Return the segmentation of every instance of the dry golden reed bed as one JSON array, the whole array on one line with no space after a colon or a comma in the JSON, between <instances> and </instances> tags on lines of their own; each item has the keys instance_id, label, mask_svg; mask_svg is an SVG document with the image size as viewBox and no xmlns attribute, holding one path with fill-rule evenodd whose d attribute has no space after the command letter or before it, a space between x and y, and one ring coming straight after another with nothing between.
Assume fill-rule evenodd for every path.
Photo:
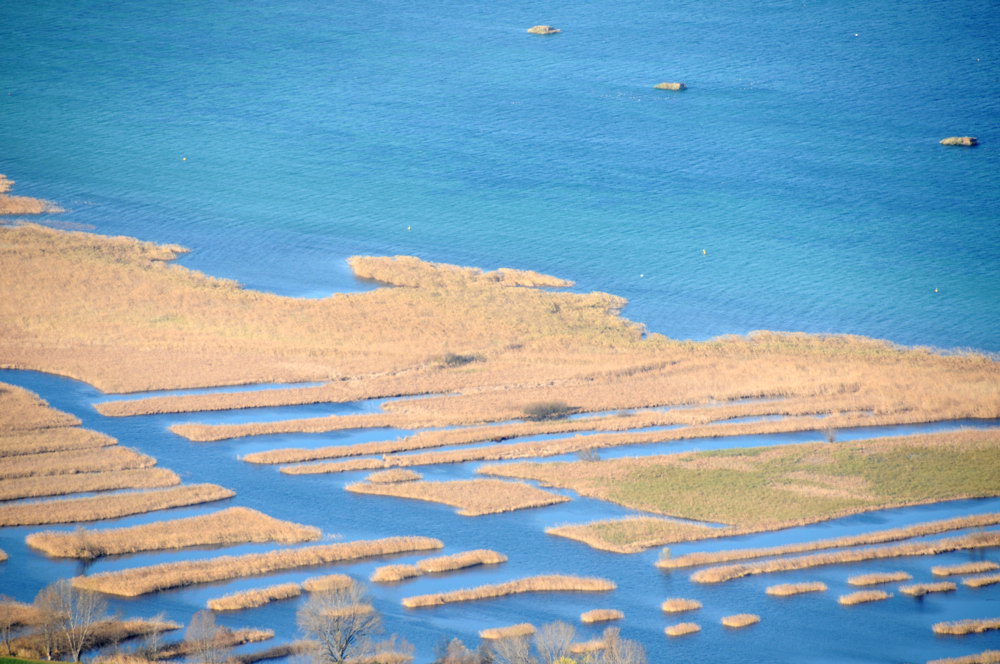
<instances>
[{"instance_id":1,"label":"dry golden reed bed","mask_svg":"<svg viewBox=\"0 0 1000 664\"><path fill-rule=\"evenodd\" d=\"M16 182L0 173L0 215L32 215L63 212L64 210L51 202L41 199L24 196L15 196L8 193Z\"/></svg>"},{"instance_id":2,"label":"dry golden reed bed","mask_svg":"<svg viewBox=\"0 0 1000 664\"><path fill-rule=\"evenodd\" d=\"M958 657L930 660L925 664L995 664L1000 663L1000 650L988 650L978 653Z\"/></svg>"},{"instance_id":3,"label":"dry golden reed bed","mask_svg":"<svg viewBox=\"0 0 1000 664\"><path fill-rule=\"evenodd\" d=\"M946 576L955 575L976 574L1000 569L1000 564L990 561L976 561L972 562L947 566L935 566L931 568L932 574L936 576Z\"/></svg>"},{"instance_id":4,"label":"dry golden reed bed","mask_svg":"<svg viewBox=\"0 0 1000 664\"><path fill-rule=\"evenodd\" d=\"M595 521L582 524L567 524L545 528L546 533L582 542L593 548L618 553L636 553L652 547L670 543L690 541L733 535L733 528L715 528L704 525L654 517L633 516L625 518Z\"/></svg>"},{"instance_id":5,"label":"dry golden reed bed","mask_svg":"<svg viewBox=\"0 0 1000 664\"><path fill-rule=\"evenodd\" d=\"M591 577L581 577L565 575L539 575L497 584L484 585L473 588L440 593L436 593L404 598L402 602L404 607L409 608L436 606L451 603L488 599L522 593L557 592L604 592L616 589L616 584L610 580Z\"/></svg>"},{"instance_id":6,"label":"dry golden reed bed","mask_svg":"<svg viewBox=\"0 0 1000 664\"><path fill-rule=\"evenodd\" d=\"M522 623L514 625L503 627L485 629L479 632L479 636L483 639L492 640L533 635L536 631L535 627L529 623Z\"/></svg>"},{"instance_id":7,"label":"dry golden reed bed","mask_svg":"<svg viewBox=\"0 0 1000 664\"><path fill-rule=\"evenodd\" d=\"M695 572L690 578L699 583L719 583L746 576L776 572L805 569L821 566L900 557L932 555L951 551L966 550L994 547L1000 545L1000 532L996 531L971 533L956 537L900 544L878 548L853 549L836 552L764 561L754 564L711 567Z\"/></svg>"},{"instance_id":8,"label":"dry golden reed bed","mask_svg":"<svg viewBox=\"0 0 1000 664\"><path fill-rule=\"evenodd\" d=\"M226 649L245 644L265 641L274 637L274 631L269 629L243 628L232 630L221 630L217 635L213 645L219 649ZM182 657L189 657L197 653L200 644L187 641L182 641L164 646L156 652L156 660L174 659Z\"/></svg>"},{"instance_id":9,"label":"dry golden reed bed","mask_svg":"<svg viewBox=\"0 0 1000 664\"><path fill-rule=\"evenodd\" d=\"M393 564L378 567L373 571L369 578L370 581L378 583L393 583L417 577L422 575L421 570L414 565L406 564Z\"/></svg>"},{"instance_id":10,"label":"dry golden reed bed","mask_svg":"<svg viewBox=\"0 0 1000 664\"><path fill-rule=\"evenodd\" d=\"M799 582L801 583L779 584L770 586L766 588L766 594L773 596L783 597L806 593L817 592L825 592L828 586L822 582Z\"/></svg>"},{"instance_id":11,"label":"dry golden reed bed","mask_svg":"<svg viewBox=\"0 0 1000 664\"><path fill-rule=\"evenodd\" d=\"M370 474L365 479L366 482L373 483L394 483L420 480L423 477L418 473L410 470L400 469L391 469Z\"/></svg>"},{"instance_id":12,"label":"dry golden reed bed","mask_svg":"<svg viewBox=\"0 0 1000 664\"><path fill-rule=\"evenodd\" d=\"M121 620L111 618L96 623L90 648L95 649L117 644L132 638L179 629L181 624L171 621L135 618ZM33 659L45 659L44 635L36 632L23 635L12 639L11 648L15 656ZM54 657L64 657L69 655L65 650L65 644L62 639L56 639ZM28 624L38 624L37 617Z\"/></svg>"},{"instance_id":13,"label":"dry golden reed bed","mask_svg":"<svg viewBox=\"0 0 1000 664\"><path fill-rule=\"evenodd\" d=\"M37 430L0 432L0 457L5 457L94 448L116 445L116 440L98 432L77 427L49 427ZM0 391L0 403L2 403L2 391Z\"/></svg>"},{"instance_id":14,"label":"dry golden reed bed","mask_svg":"<svg viewBox=\"0 0 1000 664\"><path fill-rule=\"evenodd\" d=\"M670 569L785 555L834 548L843 548L885 543L969 528L980 528L1000 524L1000 513L983 514L922 523L911 526L871 532L860 535L826 539L774 547L751 549L740 549L714 552L686 554L681 556L661 558L657 563L659 568Z\"/></svg>"},{"instance_id":15,"label":"dry golden reed bed","mask_svg":"<svg viewBox=\"0 0 1000 664\"><path fill-rule=\"evenodd\" d=\"M695 610L702 608L702 603L696 600L680 598L667 598L661 605L661 610L668 613L672 613L685 612Z\"/></svg>"},{"instance_id":16,"label":"dry golden reed bed","mask_svg":"<svg viewBox=\"0 0 1000 664\"><path fill-rule=\"evenodd\" d=\"M127 469L146 468L155 465L156 460L132 449L115 445L91 449L63 451L0 458L0 479L80 473L106 472Z\"/></svg>"},{"instance_id":17,"label":"dry golden reed bed","mask_svg":"<svg viewBox=\"0 0 1000 664\"><path fill-rule=\"evenodd\" d=\"M966 578L962 580L963 585L973 588L977 588L1000 583L1000 574L995 574L983 576Z\"/></svg>"},{"instance_id":18,"label":"dry golden reed bed","mask_svg":"<svg viewBox=\"0 0 1000 664\"><path fill-rule=\"evenodd\" d=\"M343 574L331 574L307 578L302 584L303 588L308 592L319 592L325 590L332 590L350 587L354 582L350 576Z\"/></svg>"},{"instance_id":19,"label":"dry golden reed bed","mask_svg":"<svg viewBox=\"0 0 1000 664\"><path fill-rule=\"evenodd\" d=\"M458 515L475 516L499 513L569 501L567 497L545 491L521 482L509 482L498 480L477 479L440 482L416 481L393 484L351 484L345 488L351 492L411 499L442 503L459 508Z\"/></svg>"},{"instance_id":20,"label":"dry golden reed bed","mask_svg":"<svg viewBox=\"0 0 1000 664\"><path fill-rule=\"evenodd\" d=\"M609 621L620 620L624 618L624 613L616 609L594 609L580 614L580 621L586 624Z\"/></svg>"},{"instance_id":21,"label":"dry golden reed bed","mask_svg":"<svg viewBox=\"0 0 1000 664\"><path fill-rule=\"evenodd\" d=\"M721 620L722 625L731 628L743 628L760 622L760 616L755 614L743 613L723 617Z\"/></svg>"},{"instance_id":22,"label":"dry golden reed bed","mask_svg":"<svg viewBox=\"0 0 1000 664\"><path fill-rule=\"evenodd\" d=\"M911 574L901 571L896 572L880 573L874 573L849 577L847 581L849 585L856 586L863 586L878 585L886 583L904 581L912 579Z\"/></svg>"},{"instance_id":23,"label":"dry golden reed bed","mask_svg":"<svg viewBox=\"0 0 1000 664\"><path fill-rule=\"evenodd\" d=\"M183 506L187 506L225 499L234 496L235 492L213 484L197 484L149 491L80 498L0 505L0 526L37 525L103 520Z\"/></svg>"},{"instance_id":24,"label":"dry golden reed bed","mask_svg":"<svg viewBox=\"0 0 1000 664\"><path fill-rule=\"evenodd\" d=\"M1000 618L989 618L985 619L972 619L949 622L943 622L934 624L932 629L935 634L944 635L964 635L974 633L980 633L988 631L1000 629Z\"/></svg>"},{"instance_id":25,"label":"dry golden reed bed","mask_svg":"<svg viewBox=\"0 0 1000 664\"><path fill-rule=\"evenodd\" d=\"M737 525L742 528L779 529L871 510L961 498L993 496L1000 492L1000 432L993 430L965 430L956 432L875 439L837 443L811 443L593 461L516 463L480 468L481 473L540 481L545 485L571 489L587 496L618 503L631 508L684 518Z\"/></svg>"},{"instance_id":26,"label":"dry golden reed bed","mask_svg":"<svg viewBox=\"0 0 1000 664\"><path fill-rule=\"evenodd\" d=\"M124 470L66 475L52 475L0 480L0 501L62 495L85 492L93 492L128 489L176 487L180 482L180 478L170 470L159 468L145 468L133 470Z\"/></svg>"},{"instance_id":27,"label":"dry golden reed bed","mask_svg":"<svg viewBox=\"0 0 1000 664\"><path fill-rule=\"evenodd\" d=\"M199 546L224 545L254 542L268 542L293 543L318 540L322 532L317 528L279 520L255 510L243 507L233 507L210 514L173 520L155 522L132 527L100 530L46 531L31 534L26 537L27 544L53 557L71 557L84 558Z\"/></svg>"},{"instance_id":28,"label":"dry golden reed bed","mask_svg":"<svg viewBox=\"0 0 1000 664\"><path fill-rule=\"evenodd\" d=\"M688 622L667 626L664 631L666 635L670 637L678 637L696 633L701 631L701 627L696 623Z\"/></svg>"},{"instance_id":29,"label":"dry golden reed bed","mask_svg":"<svg viewBox=\"0 0 1000 664\"><path fill-rule=\"evenodd\" d=\"M80 424L80 420L72 415L52 408L36 394L18 386L0 382L0 436L5 441L9 436L22 433L35 434L36 430L61 429L57 434L61 435L71 428ZM5 443L1 447L6 447Z\"/></svg>"},{"instance_id":30,"label":"dry golden reed bed","mask_svg":"<svg viewBox=\"0 0 1000 664\"><path fill-rule=\"evenodd\" d=\"M847 606L889 599L892 595L882 590L866 590L843 595L838 598L838 603Z\"/></svg>"},{"instance_id":31,"label":"dry golden reed bed","mask_svg":"<svg viewBox=\"0 0 1000 664\"><path fill-rule=\"evenodd\" d=\"M137 596L166 589L265 574L276 571L301 567L321 565L401 553L443 548L441 540L417 536L408 536L348 542L233 556L224 556L202 560L177 562L96 574L74 578L73 583L76 588L123 596Z\"/></svg>"},{"instance_id":32,"label":"dry golden reed bed","mask_svg":"<svg viewBox=\"0 0 1000 664\"><path fill-rule=\"evenodd\" d=\"M899 592L905 595L917 597L921 597L930 593L951 592L957 590L957 585L953 582L938 582L934 583L921 583L917 584L903 585L898 588Z\"/></svg>"},{"instance_id":33,"label":"dry golden reed bed","mask_svg":"<svg viewBox=\"0 0 1000 664\"><path fill-rule=\"evenodd\" d=\"M222 597L208 600L207 607L214 611L231 611L262 606L273 601L298 597L302 592L302 587L297 583L286 583L262 588L248 590L230 594Z\"/></svg>"},{"instance_id":34,"label":"dry golden reed bed","mask_svg":"<svg viewBox=\"0 0 1000 664\"><path fill-rule=\"evenodd\" d=\"M370 578L374 582L396 582L426 574L440 573L482 565L493 565L502 563L507 561L507 556L491 550L479 549L449 555L418 560L415 564L401 564L382 566L375 569Z\"/></svg>"}]
</instances>

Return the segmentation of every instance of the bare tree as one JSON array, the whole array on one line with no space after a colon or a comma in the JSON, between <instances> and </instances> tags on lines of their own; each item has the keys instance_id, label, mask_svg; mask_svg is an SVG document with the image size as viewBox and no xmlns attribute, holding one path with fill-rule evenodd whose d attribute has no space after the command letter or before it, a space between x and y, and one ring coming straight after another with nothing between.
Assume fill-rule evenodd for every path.
<instances>
[{"instance_id":1,"label":"bare tree","mask_svg":"<svg viewBox=\"0 0 1000 664\"><path fill-rule=\"evenodd\" d=\"M558 621L542 625L535 635L535 647L543 664L549 664L569 655L571 645L575 636L575 627L565 622Z\"/></svg>"},{"instance_id":2,"label":"bare tree","mask_svg":"<svg viewBox=\"0 0 1000 664\"><path fill-rule=\"evenodd\" d=\"M163 646L163 641L164 629L161 628L166 621L166 614L162 612L152 618L150 621L155 627L143 635L140 645L136 649L136 654L149 661L157 659L159 652Z\"/></svg>"},{"instance_id":3,"label":"bare tree","mask_svg":"<svg viewBox=\"0 0 1000 664\"><path fill-rule=\"evenodd\" d=\"M531 654L531 642L528 636L512 636L494 640L491 646L491 653L496 664L538 664L538 660Z\"/></svg>"},{"instance_id":4,"label":"bare tree","mask_svg":"<svg viewBox=\"0 0 1000 664\"><path fill-rule=\"evenodd\" d=\"M0 595L0 638L3 642L8 656L12 655L11 640L18 632L30 622L29 618L30 608L5 595Z\"/></svg>"},{"instance_id":5,"label":"bare tree","mask_svg":"<svg viewBox=\"0 0 1000 664\"><path fill-rule=\"evenodd\" d=\"M69 579L61 579L42 589L35 600L36 607L42 612L43 626L43 639L47 660L63 648L77 663L80 659L83 651L87 649L94 640L97 623L107 617L107 604L103 597L96 592L75 589Z\"/></svg>"},{"instance_id":6,"label":"bare tree","mask_svg":"<svg viewBox=\"0 0 1000 664\"><path fill-rule=\"evenodd\" d=\"M323 664L343 664L348 658L363 657L371 650L371 637L381 631L381 619L372 606L365 590L361 584L354 582L350 586L313 593L297 613L297 622L301 630L318 643L317 661Z\"/></svg>"},{"instance_id":7,"label":"bare tree","mask_svg":"<svg viewBox=\"0 0 1000 664\"><path fill-rule=\"evenodd\" d=\"M219 664L224 660L225 648L222 642L226 629L216 625L215 616L210 610L200 610L193 615L190 623L185 631L184 640L189 646L192 653L202 662L206 664Z\"/></svg>"},{"instance_id":8,"label":"bare tree","mask_svg":"<svg viewBox=\"0 0 1000 664\"><path fill-rule=\"evenodd\" d=\"M608 627L603 634L603 638L605 645L600 658L600 664L647 664L646 654L642 645L635 641L621 638L619 629Z\"/></svg>"}]
</instances>

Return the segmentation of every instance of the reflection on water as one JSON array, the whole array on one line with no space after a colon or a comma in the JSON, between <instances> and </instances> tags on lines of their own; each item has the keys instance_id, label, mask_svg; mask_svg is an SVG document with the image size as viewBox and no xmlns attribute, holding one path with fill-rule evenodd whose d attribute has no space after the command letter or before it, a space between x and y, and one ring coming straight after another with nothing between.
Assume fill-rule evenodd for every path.
<instances>
[{"instance_id":1,"label":"reflection on water","mask_svg":"<svg viewBox=\"0 0 1000 664\"><path fill-rule=\"evenodd\" d=\"M981 558L997 559L997 551L952 553L930 558L898 559L752 577L716 586L692 585L688 569L664 573L654 568L658 550L626 556L597 551L578 543L543 533L550 526L638 514L633 510L559 491L575 500L549 507L475 518L456 516L453 508L439 504L346 493L342 487L363 478L367 472L291 477L280 474L277 467L241 463L240 454L279 447L309 447L395 438L412 432L385 429L314 434L291 434L195 444L167 432L168 425L193 419L190 414L105 419L91 405L107 397L89 386L64 378L26 371L2 371L0 379L35 391L57 408L79 416L85 427L96 429L157 458L160 465L175 470L185 483L214 482L235 490L238 496L221 502L100 522L99 527L126 526L211 512L228 505L248 506L278 517L321 527L325 542L410 534L438 537L446 543L443 554L476 548L493 548L510 556L507 563L386 585L370 584L377 608L384 614L387 630L398 633L417 645L418 662L430 661L435 643L453 635L475 644L480 629L527 621L537 624L563 619L576 625L582 638L596 637L603 627L580 625L578 615L592 608L619 608L627 615L621 626L625 637L642 640L652 661L771 662L848 662L922 661L1000 646L997 635L984 634L962 640L934 638L929 629L934 622L997 615L997 588L968 589L920 600L898 595L885 602L853 607L839 607L835 597L850 591L846 577L861 572L905 570L918 582L931 580L930 567ZM77 561L48 559L25 548L24 535L46 528L24 527L0 530L0 545L11 557L0 569L1 592L27 602L51 579L159 563L270 550L274 545L256 544L110 557L83 566ZM1000 499L965 500L867 513L789 530L670 546L673 553L775 545L856 534L963 515L1000 511ZM303 579L321 573L344 572L364 581L386 558L177 589L134 599L111 598L112 608L128 615L150 616L163 611L167 617L184 623L211 598L253 587ZM614 579L619 589L611 593L520 596L427 609L405 610L399 601L406 596L461 588L543 573L594 575ZM822 440L815 431L788 434L703 439L601 450L604 457ZM219 614L218 623L232 627L252 626L274 628L279 642L297 637L294 614L300 598L252 610ZM662 628L676 621L661 614L659 604L668 596L698 598L705 607L684 619L701 623L701 634L668 641ZM960 422L918 426L839 429L838 440L990 425L996 422ZM775 583L822 580L830 587L826 593L781 599L765 596L764 588ZM300 417L307 412L371 412L378 404L367 403L269 409L264 417ZM417 468L429 480L473 478L480 463ZM722 616L740 612L760 613L763 622L745 630L726 630L719 622ZM261 419L262 409L198 414L199 421L234 422ZM392 556L392 562L412 562L431 553ZM266 643L244 646L246 651L270 646Z\"/></svg>"}]
</instances>

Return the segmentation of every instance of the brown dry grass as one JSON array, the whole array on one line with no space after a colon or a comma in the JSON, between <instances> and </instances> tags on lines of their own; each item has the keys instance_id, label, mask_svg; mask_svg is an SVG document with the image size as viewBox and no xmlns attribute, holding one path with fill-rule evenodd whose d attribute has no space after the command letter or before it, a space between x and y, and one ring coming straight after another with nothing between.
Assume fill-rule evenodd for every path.
<instances>
[{"instance_id":1,"label":"brown dry grass","mask_svg":"<svg viewBox=\"0 0 1000 664\"><path fill-rule=\"evenodd\" d=\"M308 592L316 592L346 588L355 583L350 576L342 574L332 574L307 578L302 584L303 588Z\"/></svg>"},{"instance_id":2,"label":"brown dry grass","mask_svg":"<svg viewBox=\"0 0 1000 664\"><path fill-rule=\"evenodd\" d=\"M853 576L847 579L848 584L854 586L864 586L877 585L886 583L904 581L912 579L912 576L906 572L898 571L899 572L879 573L875 573Z\"/></svg>"},{"instance_id":3,"label":"brown dry grass","mask_svg":"<svg viewBox=\"0 0 1000 664\"><path fill-rule=\"evenodd\" d=\"M893 595L881 590L867 590L841 595L838 599L838 603L845 606L884 600L889 599Z\"/></svg>"},{"instance_id":4,"label":"brown dry grass","mask_svg":"<svg viewBox=\"0 0 1000 664\"><path fill-rule=\"evenodd\" d=\"M479 473L536 480L546 485L572 489L586 496L612 501L631 508L695 520L734 524L742 528L777 529L821 521L870 510L964 498L993 496L1000 492L1000 434L994 430L964 430L947 433L893 437L837 443L812 443L753 448L743 448L597 461L516 463L480 468ZM817 489L813 496L790 490L796 486Z\"/></svg>"},{"instance_id":5,"label":"brown dry grass","mask_svg":"<svg viewBox=\"0 0 1000 664\"><path fill-rule=\"evenodd\" d=\"M255 510L243 507L232 507L212 514L151 523L132 527L100 530L79 529L73 532L47 531L30 534L26 538L27 545L53 557L75 557L82 558L201 546L212 546L254 542L268 542L293 543L318 540L322 532L317 528L279 520Z\"/></svg>"},{"instance_id":6,"label":"brown dry grass","mask_svg":"<svg viewBox=\"0 0 1000 664\"><path fill-rule=\"evenodd\" d=\"M689 622L686 622L668 626L664 630L667 637L678 637L693 634L701 631L701 627L697 623Z\"/></svg>"},{"instance_id":7,"label":"brown dry grass","mask_svg":"<svg viewBox=\"0 0 1000 664\"><path fill-rule=\"evenodd\" d=\"M395 483L419 480L423 478L419 473L413 471L402 469L393 469L389 470L372 473L364 479L370 483Z\"/></svg>"},{"instance_id":8,"label":"brown dry grass","mask_svg":"<svg viewBox=\"0 0 1000 664\"><path fill-rule=\"evenodd\" d=\"M976 561L967 563L945 566L935 566L931 568L932 574L936 576L946 576L955 575L976 574L1000 569L1000 564L990 561Z\"/></svg>"},{"instance_id":9,"label":"brown dry grass","mask_svg":"<svg viewBox=\"0 0 1000 664\"><path fill-rule=\"evenodd\" d=\"M582 613L580 617L581 622L589 624L592 623L619 620L624 619L624 613L616 609L595 609Z\"/></svg>"},{"instance_id":10,"label":"brown dry grass","mask_svg":"<svg viewBox=\"0 0 1000 664\"><path fill-rule=\"evenodd\" d=\"M930 660L925 664L995 664L1000 663L1000 650L988 650L978 653L958 657Z\"/></svg>"},{"instance_id":11,"label":"brown dry grass","mask_svg":"<svg viewBox=\"0 0 1000 664\"><path fill-rule=\"evenodd\" d=\"M827 588L826 584L822 582L800 582L802 583L780 584L767 587L766 594L773 596L783 597L806 593L817 592L825 592Z\"/></svg>"},{"instance_id":12,"label":"brown dry grass","mask_svg":"<svg viewBox=\"0 0 1000 664\"><path fill-rule=\"evenodd\" d=\"M995 575L990 575L966 578L962 580L963 585L973 588L977 588L1000 583L1000 574L993 574Z\"/></svg>"},{"instance_id":13,"label":"brown dry grass","mask_svg":"<svg viewBox=\"0 0 1000 664\"><path fill-rule=\"evenodd\" d=\"M408 608L435 606L451 603L480 600L524 593L555 592L604 592L616 589L616 583L605 579L590 577L580 577L564 575L543 575L528 577L503 583L479 586L475 588L403 598L402 605Z\"/></svg>"},{"instance_id":14,"label":"brown dry grass","mask_svg":"<svg viewBox=\"0 0 1000 664\"><path fill-rule=\"evenodd\" d=\"M661 610L667 613L672 613L685 612L695 610L702 608L702 604L700 601L681 598L669 598L661 604Z\"/></svg>"},{"instance_id":15,"label":"brown dry grass","mask_svg":"<svg viewBox=\"0 0 1000 664\"><path fill-rule=\"evenodd\" d=\"M328 564L401 553L442 548L444 544L440 540L424 537L410 536L348 542L233 556L224 556L202 560L177 562L96 574L72 579L75 587L119 596L137 596L165 589L259 575L295 568Z\"/></svg>"},{"instance_id":16,"label":"brown dry grass","mask_svg":"<svg viewBox=\"0 0 1000 664\"><path fill-rule=\"evenodd\" d=\"M479 632L480 638L490 640L500 639L533 635L536 631L535 627L529 623L522 623L514 625L503 627L485 629Z\"/></svg>"},{"instance_id":17,"label":"brown dry grass","mask_svg":"<svg viewBox=\"0 0 1000 664\"><path fill-rule=\"evenodd\" d=\"M951 592L957 590L957 585L953 582L938 582L936 583L924 583L905 585L899 587L899 592L906 595L916 597L921 597L930 593Z\"/></svg>"},{"instance_id":18,"label":"brown dry grass","mask_svg":"<svg viewBox=\"0 0 1000 664\"><path fill-rule=\"evenodd\" d=\"M214 611L231 611L262 606L270 602L297 597L302 594L302 587L296 583L285 583L258 589L253 589L230 594L222 597L208 600L207 607Z\"/></svg>"},{"instance_id":19,"label":"brown dry grass","mask_svg":"<svg viewBox=\"0 0 1000 664\"><path fill-rule=\"evenodd\" d=\"M0 436L5 437L18 432L29 432L39 429L75 427L80 424L80 420L74 416L52 408L36 394L18 386L0 382Z\"/></svg>"},{"instance_id":20,"label":"brown dry grass","mask_svg":"<svg viewBox=\"0 0 1000 664\"><path fill-rule=\"evenodd\" d=\"M347 490L352 492L444 503L459 508L458 514L469 516L485 515L566 502L569 498L548 492L521 482L477 479L440 482L414 481L398 484L353 484L346 486Z\"/></svg>"},{"instance_id":21,"label":"brown dry grass","mask_svg":"<svg viewBox=\"0 0 1000 664\"><path fill-rule=\"evenodd\" d=\"M116 440L98 432L77 427L50 427L38 430L0 433L0 457L5 457L83 449L90 449L118 444Z\"/></svg>"},{"instance_id":22,"label":"brown dry grass","mask_svg":"<svg viewBox=\"0 0 1000 664\"><path fill-rule=\"evenodd\" d=\"M546 533L582 542L596 549L622 553L635 553L652 547L675 542L693 541L734 534L730 528L714 528L698 524L652 517L642 517L634 516L621 519L601 520L583 524L570 524L545 528Z\"/></svg>"},{"instance_id":23,"label":"brown dry grass","mask_svg":"<svg viewBox=\"0 0 1000 664\"><path fill-rule=\"evenodd\" d=\"M369 578L371 582L382 583L393 583L409 579L422 575L422 571L414 565L404 564L396 564L392 565L381 566L375 569Z\"/></svg>"},{"instance_id":24,"label":"brown dry grass","mask_svg":"<svg viewBox=\"0 0 1000 664\"><path fill-rule=\"evenodd\" d=\"M125 489L158 488L177 486L180 482L180 478L170 470L159 468L145 468L136 470L123 470L104 472L26 477L14 479L0 480L0 501L62 495L85 492L95 492Z\"/></svg>"},{"instance_id":25,"label":"brown dry grass","mask_svg":"<svg viewBox=\"0 0 1000 664\"><path fill-rule=\"evenodd\" d=\"M91 473L152 467L156 463L155 459L132 449L115 445L114 446L4 457L0 459L0 480L27 477L81 473Z\"/></svg>"},{"instance_id":26,"label":"brown dry grass","mask_svg":"<svg viewBox=\"0 0 1000 664\"><path fill-rule=\"evenodd\" d=\"M836 548L844 548L885 543L969 528L980 528L1000 524L1000 512L921 523L910 526L866 533L860 535L826 539L803 543L764 548L727 550L728 551L692 553L676 557L666 557L657 562L657 566L664 569L670 569L784 555ZM718 536L726 536L736 534L730 530L725 530Z\"/></svg>"},{"instance_id":27,"label":"brown dry grass","mask_svg":"<svg viewBox=\"0 0 1000 664\"><path fill-rule=\"evenodd\" d=\"M8 193L16 182L0 173L0 215L33 215L64 212L64 210L51 202L41 199L24 196L15 196Z\"/></svg>"},{"instance_id":28,"label":"brown dry grass","mask_svg":"<svg viewBox=\"0 0 1000 664\"><path fill-rule=\"evenodd\" d=\"M503 563L507 561L507 556L492 550L484 549L477 549L449 555L429 558L417 561L416 565L424 574L440 573L482 565L494 565Z\"/></svg>"},{"instance_id":29,"label":"brown dry grass","mask_svg":"<svg viewBox=\"0 0 1000 664\"><path fill-rule=\"evenodd\" d=\"M726 616L721 619L722 625L732 628L743 628L760 622L760 616L755 614L744 613L742 614L738 614Z\"/></svg>"},{"instance_id":30,"label":"brown dry grass","mask_svg":"<svg viewBox=\"0 0 1000 664\"><path fill-rule=\"evenodd\" d=\"M972 619L950 622L943 622L934 624L932 628L935 634L944 635L964 635L972 633L980 633L988 631L1000 629L1000 618L989 618L985 619Z\"/></svg>"},{"instance_id":31,"label":"brown dry grass","mask_svg":"<svg viewBox=\"0 0 1000 664\"><path fill-rule=\"evenodd\" d=\"M225 499L235 495L234 491L212 484L199 484L139 492L80 498L0 505L0 526L37 525L103 520L183 506L187 506Z\"/></svg>"},{"instance_id":32,"label":"brown dry grass","mask_svg":"<svg viewBox=\"0 0 1000 664\"><path fill-rule=\"evenodd\" d=\"M698 571L691 576L692 580L699 583L718 583L746 576L783 571L806 569L821 566L900 557L932 555L951 551L968 550L992 547L1000 545L1000 532L990 531L949 538L900 544L878 548L853 549L830 553L771 560L752 564L711 567Z\"/></svg>"}]
</instances>

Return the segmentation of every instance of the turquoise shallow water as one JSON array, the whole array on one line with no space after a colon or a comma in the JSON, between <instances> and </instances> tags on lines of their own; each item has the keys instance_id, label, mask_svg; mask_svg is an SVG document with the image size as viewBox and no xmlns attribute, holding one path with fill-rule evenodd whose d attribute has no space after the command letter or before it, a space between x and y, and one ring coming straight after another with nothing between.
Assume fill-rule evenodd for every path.
<instances>
[{"instance_id":1,"label":"turquoise shallow water","mask_svg":"<svg viewBox=\"0 0 1000 664\"><path fill-rule=\"evenodd\" d=\"M36 0L0 3L0 169L19 182L16 192L53 199L70 211L50 221L189 246L184 264L261 289L309 297L368 287L353 280L342 259L355 253L402 254L487 268L506 266L539 270L630 299L626 315L670 336L696 339L763 328L865 334L904 343L1000 351L1000 10L992 0L840 2L831 0L707 3L689 2L433 3L369 0L188 3ZM624 558L544 535L545 526L628 512L592 501L477 519L458 517L447 507L346 494L342 486L363 476L290 478L236 461L239 454L269 447L346 443L400 432L284 437L196 446L166 433L166 424L195 419L253 419L369 409L373 404L121 420L98 417L91 408L103 395L74 381L24 372L3 372L0 379L22 384L96 428L154 455L188 482L217 481L238 491L237 502L355 539L415 532L445 538L449 552L485 545L512 555L508 566L373 590L388 627L416 643L423 663L443 634L473 642L482 627L566 619L603 603L625 608L624 634L643 641L653 661L774 662L914 662L1000 647L996 633L963 641L932 638L928 626L940 620L999 614L995 589L846 610L834 605L852 566L818 570L831 592L791 606L767 601L763 585L814 578L790 574L713 589L653 570L654 552ZM400 597L531 574L570 571L612 577L622 588L609 597L515 598L420 613L400 609ZM792 531L719 542L717 546L766 546L998 509L992 499L885 511ZM0 544L13 558L0 568L0 590L28 600L46 581L78 572L74 563L47 560L24 549L24 529L5 529ZM286 579L269 577L115 603L125 613L150 615L162 610L183 622L212 595ZM659 602L675 594L704 600L703 634L683 641L665 641ZM295 636L293 602L220 618L223 624L272 626L282 641ZM101 560L91 571L214 554L199 551ZM761 612L760 629L729 633L717 623L722 614ZM944 559L886 563L927 581L930 565L971 558L954 553ZM977 134L983 145L973 149L943 148L936 141L953 134ZM469 477L471 465L426 469L429 478ZM564 33L540 38L523 32L536 22L558 25ZM661 79L688 83L683 94L651 89ZM365 579L378 561L345 570ZM158 514L121 520L133 524L159 518Z\"/></svg>"},{"instance_id":2,"label":"turquoise shallow water","mask_svg":"<svg viewBox=\"0 0 1000 664\"><path fill-rule=\"evenodd\" d=\"M1000 172L1000 13L990 0L941 3L737 2L571 2L560 5L373 2L169 3L41 1L0 6L0 169L20 181L20 192L56 199L72 212L60 218L93 226L97 231L186 244L194 250L187 264L261 288L302 296L355 287L341 259L353 253L403 253L464 264L531 268L574 279L582 289L610 291L630 299L627 315L673 337L696 338L761 329L859 333L914 344L999 350ZM936 141L952 134L977 134L983 145L973 149L944 148ZM565 30L551 38L528 35L523 29L540 21ZM680 94L651 89L660 80L684 80L691 88Z\"/></svg>"}]
</instances>

